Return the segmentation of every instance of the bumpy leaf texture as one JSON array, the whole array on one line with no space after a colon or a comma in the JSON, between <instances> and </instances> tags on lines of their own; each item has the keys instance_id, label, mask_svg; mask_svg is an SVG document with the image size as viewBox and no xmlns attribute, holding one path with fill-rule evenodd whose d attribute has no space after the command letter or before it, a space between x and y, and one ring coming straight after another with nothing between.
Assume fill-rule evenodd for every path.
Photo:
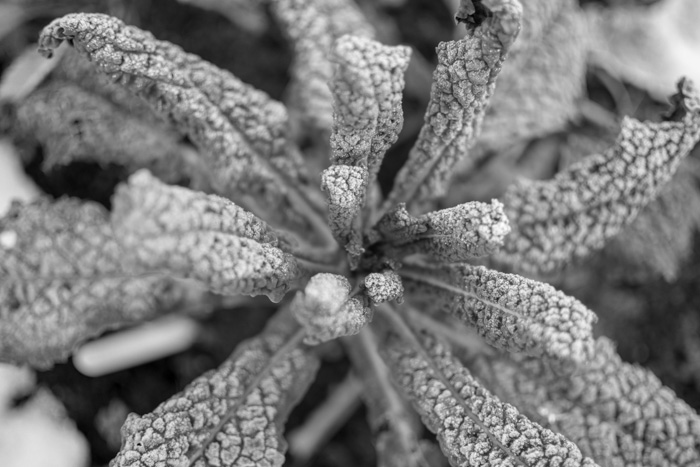
<instances>
[{"instance_id":1,"label":"bumpy leaf texture","mask_svg":"<svg viewBox=\"0 0 700 467\"><path fill-rule=\"evenodd\" d=\"M648 370L622 361L610 340L600 337L596 343L594 357L588 362L575 368L550 364L541 360L525 358L515 362L502 360L490 361L485 376L504 397L577 443L584 453L597 459L602 465L619 466L659 466L694 465L700 462L700 416Z\"/></svg>"},{"instance_id":2,"label":"bumpy leaf texture","mask_svg":"<svg viewBox=\"0 0 700 467\"><path fill-rule=\"evenodd\" d=\"M672 177L680 162L700 139L700 98L693 84L687 80L680 80L678 93L674 98L675 107L671 120L659 123L641 122L631 118L625 118L616 144L603 153L592 155L560 172L550 181L521 181L510 188L504 198L506 215L512 220L513 231L506 239L504 247L496 256L499 260L509 264L519 271L549 272L604 246L605 242L635 218L641 209L654 199L660 187Z\"/></svg>"},{"instance_id":3,"label":"bumpy leaf texture","mask_svg":"<svg viewBox=\"0 0 700 467\"><path fill-rule=\"evenodd\" d=\"M271 215L267 205L278 206L274 214L276 222L308 226L297 208L301 202L295 185L304 183L305 177L299 153L288 137L288 117L284 106L262 92L243 83L234 76L168 42L158 41L149 33L125 24L116 18L99 14L71 14L55 20L44 29L39 39L40 51L49 56L62 42L67 41L90 59L95 67L148 102L160 115L166 118L181 132L187 135L200 150L212 173L214 186L220 193L240 197L242 201L261 208L258 212Z\"/></svg>"},{"instance_id":4,"label":"bumpy leaf texture","mask_svg":"<svg viewBox=\"0 0 700 467\"><path fill-rule=\"evenodd\" d=\"M378 467L426 467L430 465L424 454L426 444L420 442L422 427L420 421L408 402L391 380L389 369L379 355L377 338L368 328L355 337L343 340L344 347L353 364L353 370L360 378L364 387L362 397L367 407L367 416L374 438Z\"/></svg>"},{"instance_id":5,"label":"bumpy leaf texture","mask_svg":"<svg viewBox=\"0 0 700 467\"><path fill-rule=\"evenodd\" d=\"M292 78L288 92L290 97L289 106L298 111L300 117L309 128L329 132L333 123L331 94L328 86L333 73L330 58L335 41L346 34L370 38L374 37L374 31L365 19L356 4L349 0L264 0L269 3L273 15L291 41L294 47L294 59L291 71Z\"/></svg>"},{"instance_id":6,"label":"bumpy leaf texture","mask_svg":"<svg viewBox=\"0 0 700 467\"><path fill-rule=\"evenodd\" d=\"M335 72L329 86L334 97L333 128L330 140L332 152L331 157L332 166L322 174L322 188L326 193L329 211L329 223L334 235L350 254L352 260L356 260L362 252L363 219L361 213L372 193L376 193L375 181L383 158L387 150L397 139L403 123L401 100L404 83L404 73L408 65L410 49L402 46L390 47L368 39L354 36L342 36L336 43L332 57Z\"/></svg>"},{"instance_id":7,"label":"bumpy leaf texture","mask_svg":"<svg viewBox=\"0 0 700 467\"><path fill-rule=\"evenodd\" d=\"M497 75L500 71L509 49L519 32L522 9L520 3L514 0L491 0L477 3L488 11L487 15L476 14L465 18L468 31L467 36L461 40L441 43L437 48L438 64L433 76L433 83L424 125L406 163L398 173L386 204L386 210L404 201L410 210L414 210L414 205L443 196L446 192L453 167L474 143L489 100L494 90Z\"/></svg>"},{"instance_id":8,"label":"bumpy leaf texture","mask_svg":"<svg viewBox=\"0 0 700 467\"><path fill-rule=\"evenodd\" d=\"M371 321L372 313L366 295L352 292L349 280L340 275L325 273L318 273L311 278L303 291L298 292L290 307L291 311L306 330L307 334L303 341L307 344L314 345L343 336L356 334L367 324Z\"/></svg>"},{"instance_id":9,"label":"bumpy leaf texture","mask_svg":"<svg viewBox=\"0 0 700 467\"><path fill-rule=\"evenodd\" d=\"M238 294L255 295L264 294L274 301L279 301L284 295L301 277L303 272L292 255L284 251L292 248L288 242L264 222L227 199L161 183L146 171L139 171L130 178L128 184L119 187L113 199L112 225L126 256L137 266L147 271L160 270L176 276L197 279L214 292L229 295Z\"/></svg>"},{"instance_id":10,"label":"bumpy leaf texture","mask_svg":"<svg viewBox=\"0 0 700 467\"><path fill-rule=\"evenodd\" d=\"M364 282L366 293L372 304L379 304L395 300L400 303L403 299L404 287L400 276L394 271L389 268L378 273L370 273L365 277Z\"/></svg>"},{"instance_id":11,"label":"bumpy leaf texture","mask_svg":"<svg viewBox=\"0 0 700 467\"><path fill-rule=\"evenodd\" d=\"M383 353L396 382L405 390L426 425L437 437L452 466L502 466L511 465L530 466L534 465L551 466L596 466L594 461L582 455L576 445L562 436L533 422L518 412L516 408L499 400L481 385L442 343L427 335L417 335L410 339L404 331L402 338L390 335Z\"/></svg>"},{"instance_id":12,"label":"bumpy leaf texture","mask_svg":"<svg viewBox=\"0 0 700 467\"><path fill-rule=\"evenodd\" d=\"M510 145L537 137L563 128L577 113L576 101L583 94L587 51L588 47L586 21L575 0L532 0L523 3L522 30L512 47L496 82L496 89L485 115L482 130L475 147L468 156L461 160L458 168L459 172L469 171L485 153L502 151Z\"/></svg>"},{"instance_id":13,"label":"bumpy leaf texture","mask_svg":"<svg viewBox=\"0 0 700 467\"><path fill-rule=\"evenodd\" d=\"M407 255L418 253L446 262L457 262L491 254L503 245L504 239L510 231L508 220L503 210L503 205L496 199L489 204L478 202L465 203L451 208L430 212L418 217L411 216L406 209L405 204L401 203L381 219L376 227L381 235L383 242L381 248L387 255L399 259Z\"/></svg>"},{"instance_id":14,"label":"bumpy leaf texture","mask_svg":"<svg viewBox=\"0 0 700 467\"><path fill-rule=\"evenodd\" d=\"M122 428L122 448L109 467L144 467L172 465L198 467L216 466L225 467L261 466L266 467L279 467L283 465L286 444L281 438L281 429L291 409L305 392L315 375L320 362L300 344L303 333L284 310L269 323L263 333L241 344L220 367L197 378L182 391L157 407L153 412L141 416L131 414Z\"/></svg>"},{"instance_id":15,"label":"bumpy leaf texture","mask_svg":"<svg viewBox=\"0 0 700 467\"><path fill-rule=\"evenodd\" d=\"M547 359L567 361L576 365L592 357L593 349L592 325L597 319L596 315L577 300L547 284L515 275L467 265L456 265L451 267L431 268L406 267L400 271L409 301L415 296L420 302L427 301L474 327L493 346L511 352L524 353Z\"/></svg>"},{"instance_id":16,"label":"bumpy leaf texture","mask_svg":"<svg viewBox=\"0 0 700 467\"><path fill-rule=\"evenodd\" d=\"M43 199L28 205L14 204L8 214L0 220L0 342L0 360L27 364L44 369L65 360L80 343L107 330L147 320L173 308L187 298L187 288L164 275L148 272L140 274L125 267L122 262L122 252L111 230L106 210L95 203L64 199L53 202Z\"/></svg>"}]
</instances>

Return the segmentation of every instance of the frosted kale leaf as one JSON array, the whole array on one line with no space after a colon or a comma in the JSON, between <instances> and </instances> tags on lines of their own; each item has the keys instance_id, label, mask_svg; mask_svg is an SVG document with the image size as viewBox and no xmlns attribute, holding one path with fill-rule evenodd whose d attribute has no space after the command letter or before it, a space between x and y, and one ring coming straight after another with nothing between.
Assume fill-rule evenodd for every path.
<instances>
[{"instance_id":1,"label":"frosted kale leaf","mask_svg":"<svg viewBox=\"0 0 700 467\"><path fill-rule=\"evenodd\" d=\"M485 376L506 398L574 441L586 454L594 457L603 465L691 465L700 461L700 418L696 412L660 382L654 374L639 366L623 362L611 341L601 337L596 342L594 355L591 360L575 368L550 364L544 361L527 358L511 362L501 359L489 362Z\"/></svg>"},{"instance_id":2,"label":"frosted kale leaf","mask_svg":"<svg viewBox=\"0 0 700 467\"><path fill-rule=\"evenodd\" d=\"M376 227L382 238L381 248L389 256L397 258L416 253L424 254L445 262L456 262L487 255L493 253L503 245L504 239L510 231L508 220L503 211L503 205L496 199L489 204L478 202L472 202L414 217L409 214L404 204L400 204L382 218Z\"/></svg>"},{"instance_id":3,"label":"frosted kale leaf","mask_svg":"<svg viewBox=\"0 0 700 467\"><path fill-rule=\"evenodd\" d=\"M326 137L332 126L332 99L328 85L333 73L330 58L334 42L345 34L368 37L374 37L374 32L355 3L349 0L264 0L270 4L271 12L293 44L294 50L294 59L291 70L292 80L289 91L289 106L293 109L297 110L302 121L312 131L321 131Z\"/></svg>"},{"instance_id":4,"label":"frosted kale leaf","mask_svg":"<svg viewBox=\"0 0 700 467\"><path fill-rule=\"evenodd\" d=\"M351 261L356 261L362 252L363 230L364 219L360 216L369 196L372 205L377 203L376 177L386 150L395 142L403 123L401 96L404 84L403 75L408 65L410 50L406 47L389 47L369 39L353 36L342 36L336 43L332 57L335 73L329 85L334 98L333 129L330 139L332 166L323 172L321 188L326 192L329 211L329 223L334 235L350 254Z\"/></svg>"},{"instance_id":5,"label":"frosted kale leaf","mask_svg":"<svg viewBox=\"0 0 700 467\"><path fill-rule=\"evenodd\" d=\"M165 41L158 41L149 33L127 25L114 17L98 14L72 14L56 20L45 28L39 40L41 51L48 56L63 42L67 41L83 54L88 56L95 67L148 102L159 114L167 118L180 131L188 136L199 148L212 173L215 188L221 193L236 197L258 208L260 213L274 217L275 221L299 226L308 224L296 184L304 184L305 178L300 156L288 137L288 120L285 108L264 93L243 83L231 74ZM273 214L264 208L268 205L281 206Z\"/></svg>"},{"instance_id":6,"label":"frosted kale leaf","mask_svg":"<svg viewBox=\"0 0 700 467\"><path fill-rule=\"evenodd\" d=\"M152 412L141 416L131 414L122 428L122 448L109 467L148 467L156 465L183 465L195 467L216 466L226 467L260 465L280 467L284 464L286 444L281 437L281 430L291 409L302 396L313 379L319 364L318 359L305 349L301 342L304 334L285 311L276 316L261 334L241 344L226 361L216 369L197 378L182 391L161 404Z\"/></svg>"},{"instance_id":7,"label":"frosted kale leaf","mask_svg":"<svg viewBox=\"0 0 700 467\"><path fill-rule=\"evenodd\" d=\"M170 310L188 298L188 288L161 274L152 272L138 273L127 268L121 263L122 253L111 230L107 212L98 204L69 199L53 202L43 199L28 205L16 203L0 222L0 344L0 360L27 364L44 369L52 367L55 362L64 362L79 344L108 330L144 321Z\"/></svg>"},{"instance_id":8,"label":"frosted kale leaf","mask_svg":"<svg viewBox=\"0 0 700 467\"><path fill-rule=\"evenodd\" d=\"M476 328L486 341L500 349L578 364L591 358L593 347L592 326L596 319L596 315L577 300L564 294L548 284L515 275L467 265L456 265L451 267L433 268L423 268L407 267L400 271L409 299L416 295L421 300L428 298L436 305Z\"/></svg>"},{"instance_id":9,"label":"frosted kale leaf","mask_svg":"<svg viewBox=\"0 0 700 467\"><path fill-rule=\"evenodd\" d=\"M509 189L504 198L506 215L512 220L513 231L506 239L504 249L496 255L498 259L513 265L517 270L549 272L604 246L605 242L635 218L641 209L654 199L660 187L670 179L681 161L700 139L700 103L697 91L691 82L683 79L679 84L679 92L672 100L675 106L671 120L659 123L642 122L626 117L615 145L603 153L592 155L560 172L550 181L522 181Z\"/></svg>"},{"instance_id":10,"label":"frosted kale leaf","mask_svg":"<svg viewBox=\"0 0 700 467\"><path fill-rule=\"evenodd\" d=\"M510 51L496 82L496 89L486 112L481 133L476 146L469 157L462 159L459 164L459 171L470 171L475 163L488 152L497 151L496 157L508 146L561 129L578 113L577 101L584 92L586 58L588 47L586 20L575 0L540 0L523 2L522 30Z\"/></svg>"},{"instance_id":11,"label":"frosted kale leaf","mask_svg":"<svg viewBox=\"0 0 700 467\"><path fill-rule=\"evenodd\" d=\"M397 383L407 394L428 428L435 433L452 466L515 465L527 466L536 465L596 466L594 461L583 456L575 444L560 435L533 422L518 412L516 408L499 400L481 385L441 342L425 334L413 335L409 329L404 329L401 337L391 334L388 338L382 353ZM392 320L394 327L400 325Z\"/></svg>"},{"instance_id":12,"label":"frosted kale leaf","mask_svg":"<svg viewBox=\"0 0 700 467\"><path fill-rule=\"evenodd\" d=\"M372 318L372 313L367 298L357 290L352 292L350 282L344 276L326 273L313 275L303 291L298 292L290 306L291 311L307 332L304 343L314 345L343 336L357 334Z\"/></svg>"},{"instance_id":13,"label":"frosted kale leaf","mask_svg":"<svg viewBox=\"0 0 700 467\"><path fill-rule=\"evenodd\" d=\"M445 195L452 170L459 159L465 156L474 142L479 130L486 106L494 90L496 79L508 52L519 31L522 8L517 0L492 0L487 2L477 2L484 10L461 19L467 24L468 34L463 40L442 43L437 47L438 64L433 76L433 83L424 125L406 163L397 176L386 204L388 208L403 201L411 211L415 205Z\"/></svg>"},{"instance_id":14,"label":"frosted kale leaf","mask_svg":"<svg viewBox=\"0 0 700 467\"><path fill-rule=\"evenodd\" d=\"M366 293L372 304L378 304L396 300L400 304L403 300L404 287L400 275L391 269L387 269L377 273L370 273L365 277L364 282Z\"/></svg>"},{"instance_id":15,"label":"frosted kale leaf","mask_svg":"<svg viewBox=\"0 0 700 467\"><path fill-rule=\"evenodd\" d=\"M283 251L291 248L289 243L264 222L225 198L163 184L143 170L132 176L128 184L119 187L113 201L112 225L126 256L144 271L161 271L178 276L197 279L214 292L225 294L266 295L276 302L301 278L303 272L292 255Z\"/></svg>"}]
</instances>

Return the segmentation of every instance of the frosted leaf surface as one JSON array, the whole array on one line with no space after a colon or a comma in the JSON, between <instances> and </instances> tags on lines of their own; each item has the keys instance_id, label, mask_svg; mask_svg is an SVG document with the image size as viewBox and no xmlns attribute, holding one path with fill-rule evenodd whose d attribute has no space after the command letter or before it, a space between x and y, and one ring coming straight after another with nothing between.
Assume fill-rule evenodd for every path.
<instances>
[{"instance_id":1,"label":"frosted leaf surface","mask_svg":"<svg viewBox=\"0 0 700 467\"><path fill-rule=\"evenodd\" d=\"M492 345L503 350L579 364L592 357L593 347L592 325L597 319L596 315L577 300L547 284L512 274L503 273L485 268L462 264L449 267L416 269L406 268L400 271L409 301L414 294L421 300L421 296L433 297L431 301L476 329Z\"/></svg>"},{"instance_id":2,"label":"frosted leaf surface","mask_svg":"<svg viewBox=\"0 0 700 467\"><path fill-rule=\"evenodd\" d=\"M353 257L357 258L362 253L362 227L359 215L363 207L367 204L368 191L374 184L385 152L397 139L403 123L403 114L401 104L405 70L408 65L410 49L402 46L386 46L370 39L345 35L336 42L331 59L335 70L329 86L333 96L333 127L331 137L331 167L323 172L322 189L326 192L329 208L329 222L334 235Z\"/></svg>"},{"instance_id":3,"label":"frosted leaf surface","mask_svg":"<svg viewBox=\"0 0 700 467\"><path fill-rule=\"evenodd\" d=\"M216 293L226 294L267 295L271 300L279 301L301 276L302 272L293 256L279 248L289 248L288 244L266 223L225 198L164 184L142 170L131 177L128 184L119 187L113 201L112 225L127 257L144 270L163 270L175 275L199 280Z\"/></svg>"},{"instance_id":4,"label":"frosted leaf surface","mask_svg":"<svg viewBox=\"0 0 700 467\"><path fill-rule=\"evenodd\" d=\"M330 131L333 122L332 99L328 85L333 74L330 57L335 40L348 33L358 36L372 37L375 33L353 0L266 0L270 3L271 12L293 44L294 50L294 59L291 71L292 76L289 91L290 99L289 106L298 111L302 119L310 128L323 131Z\"/></svg>"},{"instance_id":5,"label":"frosted leaf surface","mask_svg":"<svg viewBox=\"0 0 700 467\"><path fill-rule=\"evenodd\" d=\"M404 201L411 211L415 203L425 202L443 196L446 192L452 170L459 159L465 157L477 136L486 107L494 90L496 80L509 49L519 32L522 8L517 0L492 0L485 2L478 2L481 8L485 8L489 13L484 19L479 14L462 18L468 28L467 36L463 40L440 43L437 49L438 64L434 73L430 100L425 116L425 122L405 164L399 172L387 202L388 208Z\"/></svg>"},{"instance_id":6,"label":"frosted leaf surface","mask_svg":"<svg viewBox=\"0 0 700 467\"><path fill-rule=\"evenodd\" d=\"M286 444L282 438L282 428L290 411L306 391L313 379L319 364L318 359L305 349L300 340L302 334L287 313L272 319L263 333L240 344L233 353L221 366L197 378L182 391L161 404L152 412L141 416L131 413L122 429L122 447L116 458L110 463L110 467L144 467L172 465L198 467L244 467L256 466L282 467L285 458Z\"/></svg>"},{"instance_id":7,"label":"frosted leaf surface","mask_svg":"<svg viewBox=\"0 0 700 467\"><path fill-rule=\"evenodd\" d=\"M365 167L356 167L348 165L334 165L325 170L322 175L322 188L325 193L328 206L328 223L335 237L343 244L350 255L357 258L363 252L362 243L362 235L359 216L365 204L369 175Z\"/></svg>"},{"instance_id":8,"label":"frosted leaf surface","mask_svg":"<svg viewBox=\"0 0 700 467\"><path fill-rule=\"evenodd\" d=\"M101 96L134 117L147 121L153 128L158 127L169 130L173 129L171 124L165 120L169 117L157 115L148 103L126 87L121 85L118 81L114 81L111 75L105 74L91 62L89 57L74 48L64 48L64 50L56 50L52 61L57 59L52 77L57 80L70 82L91 93Z\"/></svg>"},{"instance_id":9,"label":"frosted leaf surface","mask_svg":"<svg viewBox=\"0 0 700 467\"><path fill-rule=\"evenodd\" d=\"M519 413L516 408L499 400L483 387L449 351L444 345L427 335L418 335L413 343L391 335L382 353L397 383L407 394L426 425L437 437L452 466L520 465L525 466L596 466L595 462L583 456L577 447L563 436L540 426Z\"/></svg>"},{"instance_id":10,"label":"frosted leaf surface","mask_svg":"<svg viewBox=\"0 0 700 467\"><path fill-rule=\"evenodd\" d=\"M62 42L67 41L89 58L95 67L148 102L160 115L166 118L181 132L187 135L199 149L212 173L214 185L218 192L233 196L245 194L256 200L258 206L281 206L270 215L284 216L274 220L298 225L303 222L290 197L294 185L306 181L300 156L288 137L288 118L284 105L273 100L263 92L243 83L234 76L168 42L157 40L149 33L125 24L119 19L105 15L77 13L58 18L44 28L39 40L39 50L49 57Z\"/></svg>"},{"instance_id":11,"label":"frosted leaf surface","mask_svg":"<svg viewBox=\"0 0 700 467\"><path fill-rule=\"evenodd\" d=\"M604 246L606 240L617 234L636 217L640 210L654 199L660 187L672 177L680 162L700 139L700 98L691 81L683 80L679 83L679 92L674 98L675 120L658 123L637 121L626 117L615 145L601 154L592 155L558 173L553 179L544 181L522 181L509 188L503 200L507 217L512 220L513 231L506 239L504 248L495 256L500 260L513 265L517 270L549 272Z\"/></svg>"},{"instance_id":12,"label":"frosted leaf surface","mask_svg":"<svg viewBox=\"0 0 700 467\"><path fill-rule=\"evenodd\" d=\"M298 292L290 307L294 315L306 331L305 344L314 345L344 336L357 334L366 325L371 321L372 313L364 296L356 294L351 294L351 284L345 277L339 275L326 273L318 273L311 278L303 291Z\"/></svg>"},{"instance_id":13,"label":"frosted leaf surface","mask_svg":"<svg viewBox=\"0 0 700 467\"><path fill-rule=\"evenodd\" d=\"M441 210L430 212L418 217L410 216L403 202L383 217L376 227L386 243L383 247L384 251L391 256L399 258L414 253L422 253L442 261L455 262L491 254L503 245L504 239L511 230L503 209L503 205L496 199L489 204L480 202L472 202Z\"/></svg>"},{"instance_id":14,"label":"frosted leaf surface","mask_svg":"<svg viewBox=\"0 0 700 467\"><path fill-rule=\"evenodd\" d=\"M540 360L525 358L511 362L499 359L490 363L493 382L515 397L514 402L530 411L539 412L550 420L551 426L573 440L588 455L594 456L603 465L625 466L630 465L658 466L693 465L700 462L700 416L651 372L637 365L624 362L617 353L614 345L609 339L602 337L596 341L594 357L588 362L575 368L548 364Z\"/></svg>"},{"instance_id":15,"label":"frosted leaf surface","mask_svg":"<svg viewBox=\"0 0 700 467\"><path fill-rule=\"evenodd\" d=\"M138 274L126 268L121 261L122 253L111 231L107 212L98 204L68 199L53 202L43 199L25 206L15 202L5 217L0 220L0 304L0 360L27 364L43 369L51 368L55 362L65 361L79 344L108 330L150 319L178 304L184 297L185 290L174 281L160 274Z\"/></svg>"},{"instance_id":16,"label":"frosted leaf surface","mask_svg":"<svg viewBox=\"0 0 700 467\"><path fill-rule=\"evenodd\" d=\"M401 278L395 271L388 269L378 273L371 273L366 276L364 282L367 295L373 304L377 304L397 300L399 303L403 301L403 296L404 290Z\"/></svg>"},{"instance_id":17,"label":"frosted leaf surface","mask_svg":"<svg viewBox=\"0 0 700 467\"><path fill-rule=\"evenodd\" d=\"M459 164L459 171L469 170L486 151L500 151L519 141L532 139L563 128L578 112L577 101L583 93L585 84L586 60L588 46L586 20L575 0L535 0L523 2L522 30L512 48L496 82L496 89L486 112L481 133L470 157L463 158Z\"/></svg>"}]
</instances>

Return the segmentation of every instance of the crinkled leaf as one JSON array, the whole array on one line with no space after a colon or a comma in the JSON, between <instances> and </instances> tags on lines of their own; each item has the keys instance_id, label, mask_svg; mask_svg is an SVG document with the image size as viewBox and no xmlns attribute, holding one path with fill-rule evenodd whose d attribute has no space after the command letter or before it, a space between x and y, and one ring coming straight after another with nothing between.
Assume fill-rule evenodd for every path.
<instances>
[{"instance_id":1,"label":"crinkled leaf","mask_svg":"<svg viewBox=\"0 0 700 467\"><path fill-rule=\"evenodd\" d=\"M400 271L409 300L415 295L420 300L429 300L468 324L475 326L478 331L491 345L509 352L521 352L535 356L578 364L591 357L593 348L592 324L597 320L596 315L577 300L547 284L515 275L463 264L439 268L407 268Z\"/></svg>"},{"instance_id":2,"label":"crinkled leaf","mask_svg":"<svg viewBox=\"0 0 700 467\"><path fill-rule=\"evenodd\" d=\"M403 300L404 287L400 275L391 269L387 269L377 273L370 273L365 277L364 282L366 293L372 304L378 304L395 300L401 303Z\"/></svg>"},{"instance_id":3,"label":"crinkled leaf","mask_svg":"<svg viewBox=\"0 0 700 467\"><path fill-rule=\"evenodd\" d=\"M472 202L441 210L430 212L419 217L412 217L406 209L405 204L401 203L382 218L376 227L383 239L382 250L393 257L401 257L415 253L425 254L442 261L455 262L491 254L503 245L504 239L511 230L502 205L498 200L492 200L491 204Z\"/></svg>"},{"instance_id":4,"label":"crinkled leaf","mask_svg":"<svg viewBox=\"0 0 700 467\"><path fill-rule=\"evenodd\" d=\"M387 203L388 208L403 201L412 209L414 204L435 199L445 194L454 166L460 158L466 156L476 137L487 105L495 86L496 79L508 52L519 31L522 8L517 0L490 0L476 2L486 13L480 10L472 16L464 18L468 31L467 36L462 40L441 43L437 48L438 64L433 76L433 85L424 124L406 163L397 175Z\"/></svg>"},{"instance_id":5,"label":"crinkled leaf","mask_svg":"<svg viewBox=\"0 0 700 467\"><path fill-rule=\"evenodd\" d=\"M111 230L106 211L97 204L65 199L53 202L43 199L28 205L14 204L7 215L0 220L0 344L0 360L28 364L45 370L57 362L65 361L78 344L107 330L144 321L172 308L186 299L187 289L161 274L137 274L123 266L122 253Z\"/></svg>"},{"instance_id":6,"label":"crinkled leaf","mask_svg":"<svg viewBox=\"0 0 700 467\"><path fill-rule=\"evenodd\" d=\"M89 57L95 67L141 97L197 145L211 170L215 187L219 192L235 196L246 195L245 201L254 205L267 216L273 216L275 221L290 223L295 226L306 225L305 217L296 208L300 202L295 185L305 180L300 156L288 137L287 113L283 105L271 99L263 92L243 83L231 74L170 43L157 40L149 33L125 24L116 18L99 14L71 14L55 20L44 29L39 39L40 51L48 56L63 42L67 41L83 54ZM265 207L276 206L274 212Z\"/></svg>"},{"instance_id":7,"label":"crinkled leaf","mask_svg":"<svg viewBox=\"0 0 700 467\"><path fill-rule=\"evenodd\" d=\"M122 428L122 448L110 467L143 467L172 465L197 467L214 466L227 467L260 465L280 467L284 464L286 444L281 438L283 425L292 407L297 403L312 381L319 364L318 359L304 348L301 342L303 333L288 315L284 313L272 320L261 334L241 344L221 366L197 378L182 391L161 404L152 412L141 416L131 414Z\"/></svg>"},{"instance_id":8,"label":"crinkled leaf","mask_svg":"<svg viewBox=\"0 0 700 467\"><path fill-rule=\"evenodd\" d=\"M516 408L501 401L484 388L450 352L443 344L427 334L414 335L408 330L403 330L401 338L390 334L382 354L391 370L396 382L406 393L428 428L436 435L452 466L514 465L529 466L533 465L554 466L558 465L585 466L596 466L595 462L589 458L585 458L574 444L563 436L540 426L519 413Z\"/></svg>"},{"instance_id":9,"label":"crinkled leaf","mask_svg":"<svg viewBox=\"0 0 700 467\"><path fill-rule=\"evenodd\" d=\"M401 100L405 74L411 49L400 46L395 47L385 46L372 40L354 36L343 36L336 42L332 57L335 71L330 86L334 101L333 128L331 136L332 166L323 173L322 188L326 192L329 206L329 222L334 235L355 259L362 253L362 219L359 214L366 203L368 195L367 190L373 187L385 152L397 139L403 123Z\"/></svg>"},{"instance_id":10,"label":"crinkled leaf","mask_svg":"<svg viewBox=\"0 0 700 467\"><path fill-rule=\"evenodd\" d=\"M526 358L515 362L499 359L489 362L488 379L524 410L539 414L543 421L573 440L586 454L595 458L601 465L632 466L692 465L700 461L700 416L651 372L639 366L624 362L616 352L614 344L602 336L596 342L594 358L575 369L565 366L552 366L541 360Z\"/></svg>"},{"instance_id":11,"label":"crinkled leaf","mask_svg":"<svg viewBox=\"0 0 700 467\"><path fill-rule=\"evenodd\" d=\"M560 172L550 181L521 181L510 188L504 198L506 215L513 221L511 234L506 237L504 248L497 255L498 259L512 265L518 270L549 272L604 246L607 240L618 233L635 218L641 209L654 199L660 187L672 177L680 162L700 139L700 97L690 81L682 80L679 84L679 92L675 97L674 120L658 123L642 122L626 117L615 145L603 153L592 155Z\"/></svg>"},{"instance_id":12,"label":"crinkled leaf","mask_svg":"<svg viewBox=\"0 0 700 467\"><path fill-rule=\"evenodd\" d=\"M289 244L275 231L264 222L225 198L163 184L145 171L141 171L131 177L128 184L119 187L113 201L112 225L126 256L144 270L164 270L170 274L199 280L214 292L225 294L267 295L272 301L279 301L301 276L302 272L293 256L279 248L289 249Z\"/></svg>"},{"instance_id":13,"label":"crinkled leaf","mask_svg":"<svg viewBox=\"0 0 700 467\"><path fill-rule=\"evenodd\" d=\"M511 50L496 83L496 90L490 102L476 146L468 158L463 158L459 164L459 172L469 171L486 152L496 151L497 155L510 145L562 129L578 112L577 100L584 92L586 59L588 48L586 21L575 0L538 0L523 2L522 30Z\"/></svg>"},{"instance_id":14,"label":"crinkled leaf","mask_svg":"<svg viewBox=\"0 0 700 467\"><path fill-rule=\"evenodd\" d=\"M372 318L372 311L368 305L367 298L357 293L351 293L351 286L349 280L342 276L328 273L320 273L311 277L304 290L298 292L290 306L292 312L306 330L306 336L303 341L307 344L313 345L328 341L338 337L357 334Z\"/></svg>"},{"instance_id":15,"label":"crinkled leaf","mask_svg":"<svg viewBox=\"0 0 700 467\"><path fill-rule=\"evenodd\" d=\"M291 72L292 77L289 92L290 99L289 106L297 110L305 124L314 130L330 131L332 124L332 99L328 84L333 74L330 57L335 40L348 33L358 36L372 37L375 33L352 0L265 0L270 3L271 12L293 44L294 56Z\"/></svg>"},{"instance_id":16,"label":"crinkled leaf","mask_svg":"<svg viewBox=\"0 0 700 467\"><path fill-rule=\"evenodd\" d=\"M132 117L103 98L88 92L75 85L64 82L54 82L34 92L17 107L16 114L18 131L30 138L34 138L42 146L44 155L43 168L47 170L76 161L93 161L103 165L118 164L132 172L140 168L147 168L164 180L174 182L188 178L191 171L186 165L185 150L179 143L177 135L152 127L145 122Z\"/></svg>"}]
</instances>

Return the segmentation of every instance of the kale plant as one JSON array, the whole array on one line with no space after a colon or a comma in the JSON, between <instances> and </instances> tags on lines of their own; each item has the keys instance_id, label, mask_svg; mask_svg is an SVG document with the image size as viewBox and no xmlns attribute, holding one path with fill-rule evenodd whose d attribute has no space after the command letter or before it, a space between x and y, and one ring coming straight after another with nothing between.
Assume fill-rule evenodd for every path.
<instances>
[{"instance_id":1,"label":"kale plant","mask_svg":"<svg viewBox=\"0 0 700 467\"><path fill-rule=\"evenodd\" d=\"M386 194L377 180L386 151L396 143L403 125L402 94L411 48L379 43L375 30L350 0L267 0L266 6L295 49L287 106L211 64L114 17L95 13L70 13L46 26L39 39L39 52L54 60L49 79L14 101L15 137L43 146L46 167L87 159L124 166L133 174L115 190L110 211L94 202L69 198L15 204L0 222L0 359L44 369L66 360L81 343L102 333L164 314L209 307L210 296L265 296L281 306L262 333L241 344L227 360L145 415L130 414L122 429L122 448L110 466L281 466L285 460L284 422L314 379L325 342L339 341L362 384L380 466L428 466L432 442L423 438L416 414L434 435L450 465L591 466L655 466L700 465L700 417L647 369L623 362L610 339L592 334L596 315L579 301L545 282L562 269L604 247L652 204L700 138L700 95L690 79L680 79L667 119L657 122L623 118L615 137L571 146L572 160L548 180L517 179L499 200L468 201L468 188L483 167L515 144L558 129L574 115L584 79L587 22L574 0L462 0L455 18L467 29L463 37L439 44L429 102L420 134ZM197 2L231 15L249 2Z\"/></svg>"}]
</instances>

